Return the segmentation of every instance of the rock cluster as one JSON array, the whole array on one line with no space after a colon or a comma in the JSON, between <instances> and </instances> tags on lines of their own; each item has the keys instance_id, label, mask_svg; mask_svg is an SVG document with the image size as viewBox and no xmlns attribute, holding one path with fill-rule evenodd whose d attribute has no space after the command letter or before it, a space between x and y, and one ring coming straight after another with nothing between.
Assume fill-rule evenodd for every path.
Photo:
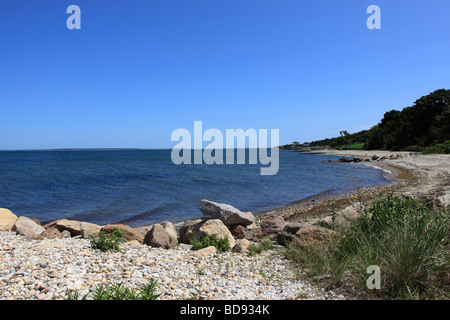
<instances>
[{"instance_id":1,"label":"rock cluster","mask_svg":"<svg viewBox=\"0 0 450 320\"><path fill-rule=\"evenodd\" d=\"M352 163L359 162L384 161L382 160L395 160L403 158L404 157L400 154L394 154L390 155L382 156L381 157L377 155L372 155L371 157L367 156L363 157L345 157L339 158L336 162ZM333 160L329 160L327 161L322 161L325 162L333 162Z\"/></svg>"},{"instance_id":2,"label":"rock cluster","mask_svg":"<svg viewBox=\"0 0 450 320\"><path fill-rule=\"evenodd\" d=\"M139 244L144 244L155 248L172 249L181 244L190 244L193 239L215 234L220 238L228 238L229 246L233 251L246 253L250 245L263 239L275 240L282 245L293 240L299 243L312 240L323 240L334 235L330 230L323 227L287 222L281 216L275 215L264 216L262 220L257 223L253 214L249 212L243 212L230 205L205 200L201 200L199 208L203 215L203 218L185 221L178 229L172 223L167 221L144 227L134 228L121 224L109 224L102 226L86 222L64 219L59 219L41 226L38 221L23 216L17 217L10 211L6 209L0 209L0 230L11 230L29 239L41 240L46 239L56 239L76 237L86 239L90 236L97 236L102 232L108 235L118 228L123 229L123 241ZM332 221L330 216L321 220L319 225L329 227L333 223L335 227L344 226L346 222L352 220L357 216L356 209L347 208Z\"/></svg>"},{"instance_id":3,"label":"rock cluster","mask_svg":"<svg viewBox=\"0 0 450 320\"><path fill-rule=\"evenodd\" d=\"M158 280L158 291L162 299L298 299L299 292L311 299L344 299L335 293L322 291L298 279L298 274L294 274L288 260L267 251L255 256L248 255L251 244L264 238L277 239L283 234L289 234L298 241L321 241L331 235L318 227L288 222L277 216L269 216L258 222L250 212L244 213L230 206L203 200L199 209L205 214L201 219L186 221L177 229L171 222L164 222L145 227L135 228L119 224L100 226L90 223L64 219L60 219L42 226L38 221L24 217L17 217L10 210L0 209L0 299L65 299L69 290L77 290L82 295L94 290L96 285L120 282L132 289L147 283L149 279ZM117 228L122 228L125 242L120 252L103 252L91 248L87 237L112 232ZM232 251L219 254L214 246L195 251L188 244L193 238L213 234L228 238ZM276 281L271 281L271 277L276 277Z\"/></svg>"}]
</instances>

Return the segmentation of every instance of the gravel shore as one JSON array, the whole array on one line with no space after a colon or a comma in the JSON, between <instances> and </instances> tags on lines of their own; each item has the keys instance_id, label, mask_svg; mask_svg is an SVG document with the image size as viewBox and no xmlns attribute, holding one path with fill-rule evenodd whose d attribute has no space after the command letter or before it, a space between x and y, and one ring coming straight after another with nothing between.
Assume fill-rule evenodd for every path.
<instances>
[{"instance_id":1,"label":"gravel shore","mask_svg":"<svg viewBox=\"0 0 450 320\"><path fill-rule=\"evenodd\" d=\"M302 275L295 272L292 263L272 250L266 251L259 255L251 256L231 252L216 254L201 258L193 257L190 250L183 245L171 250L150 247L146 245L138 245L124 244L120 252L103 252L91 248L88 240L73 238L46 240L29 240L11 231L0 231L0 299L13 300L58 300L67 298L67 290L78 290L80 296L94 289L97 285L121 282L127 287L134 288L147 284L149 280L157 280L157 293L161 294L160 299L169 300L178 299L238 300L333 299L346 299L343 295L318 289L302 279Z\"/></svg>"},{"instance_id":2,"label":"gravel shore","mask_svg":"<svg viewBox=\"0 0 450 320\"><path fill-rule=\"evenodd\" d=\"M363 162L363 164L385 170L386 177L392 181L389 185L371 188L357 188L347 193L335 195L322 194L288 204L283 207L263 213L262 217L266 214L275 214L283 216L285 220L306 223L313 223L324 216L330 214L333 207L337 210L362 201L368 203L383 195L390 193L415 197L432 203L436 208L450 205L450 155L444 154L423 155L405 152L373 151L361 150L332 150L324 149L315 151L312 153L334 155L346 157L357 157L363 159L370 159L375 155L381 158L400 155L396 160L391 159Z\"/></svg>"}]
</instances>

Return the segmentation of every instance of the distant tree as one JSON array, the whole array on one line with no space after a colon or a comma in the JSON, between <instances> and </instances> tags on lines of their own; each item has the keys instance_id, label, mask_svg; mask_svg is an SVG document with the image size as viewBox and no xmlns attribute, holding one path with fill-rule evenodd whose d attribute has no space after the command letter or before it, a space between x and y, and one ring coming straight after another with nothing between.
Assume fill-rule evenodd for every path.
<instances>
[{"instance_id":1,"label":"distant tree","mask_svg":"<svg viewBox=\"0 0 450 320\"><path fill-rule=\"evenodd\" d=\"M413 106L407 107L400 111L394 110L386 112L380 122L369 130L365 130L350 135L345 129L339 132L340 136L311 142L311 146L329 146L334 148L349 144L364 143L364 149L405 150L420 151L430 146L441 144L450 139L450 90L442 89L433 92L416 100Z\"/></svg>"},{"instance_id":2,"label":"distant tree","mask_svg":"<svg viewBox=\"0 0 450 320\"><path fill-rule=\"evenodd\" d=\"M428 146L446 141L450 138L450 90L439 89L433 92L416 100L413 106L404 108L402 111L392 110L386 113L377 127L371 130L365 146L368 149L387 149L391 150L418 149L423 149Z\"/></svg>"}]
</instances>

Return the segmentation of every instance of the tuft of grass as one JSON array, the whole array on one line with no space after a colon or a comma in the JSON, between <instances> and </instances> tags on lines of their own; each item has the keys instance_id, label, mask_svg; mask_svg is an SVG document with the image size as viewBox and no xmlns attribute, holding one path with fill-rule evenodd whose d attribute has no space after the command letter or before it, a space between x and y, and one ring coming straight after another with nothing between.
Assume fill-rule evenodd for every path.
<instances>
[{"instance_id":1,"label":"tuft of grass","mask_svg":"<svg viewBox=\"0 0 450 320\"><path fill-rule=\"evenodd\" d=\"M249 255L252 256L262 253L264 250L268 250L272 249L273 245L271 241L268 239L264 239L258 244L252 243L249 247Z\"/></svg>"},{"instance_id":2,"label":"tuft of grass","mask_svg":"<svg viewBox=\"0 0 450 320\"><path fill-rule=\"evenodd\" d=\"M341 238L331 240L325 244L314 244L304 247L293 245L288 246L284 252L285 256L301 267L307 269L308 273L313 279L320 280L326 279L326 286L333 287L346 284L355 287L369 295L379 296L383 298L404 299L449 298L450 286L449 276L450 268L449 258L450 248L450 221L448 211L444 210L437 212L430 210L425 203L409 198L395 196L391 194L372 203L369 209L365 210L362 216L347 229L342 232ZM381 271L381 290L369 290L366 285L368 276L367 269L371 264L379 267Z\"/></svg>"},{"instance_id":3,"label":"tuft of grass","mask_svg":"<svg viewBox=\"0 0 450 320\"><path fill-rule=\"evenodd\" d=\"M228 237L223 238L219 238L217 234L213 234L209 236L204 236L200 238L199 237L195 237L190 243L193 247L194 250L199 250L207 247L212 246L216 247L217 251L220 252L225 252L230 250L229 241Z\"/></svg>"},{"instance_id":4,"label":"tuft of grass","mask_svg":"<svg viewBox=\"0 0 450 320\"><path fill-rule=\"evenodd\" d=\"M270 275L265 273L261 270L258 270L258 271L260 275L265 281L267 285L268 285L274 281L280 282L276 280L277 274L275 273L271 273Z\"/></svg>"},{"instance_id":5,"label":"tuft of grass","mask_svg":"<svg viewBox=\"0 0 450 320\"><path fill-rule=\"evenodd\" d=\"M136 290L132 290L121 283L116 283L109 285L101 285L97 287L95 291L91 293L93 297L89 297L89 293L80 297L78 291L68 291L67 296L67 300L156 300L160 295L155 293L157 281L153 281L151 280L148 284L143 286Z\"/></svg>"},{"instance_id":6,"label":"tuft of grass","mask_svg":"<svg viewBox=\"0 0 450 320\"><path fill-rule=\"evenodd\" d=\"M123 243L123 236L124 230L117 228L109 235L104 232L100 231L99 237L95 237L91 235L89 236L90 244L93 249L98 249L102 251L120 251L120 244Z\"/></svg>"}]
</instances>

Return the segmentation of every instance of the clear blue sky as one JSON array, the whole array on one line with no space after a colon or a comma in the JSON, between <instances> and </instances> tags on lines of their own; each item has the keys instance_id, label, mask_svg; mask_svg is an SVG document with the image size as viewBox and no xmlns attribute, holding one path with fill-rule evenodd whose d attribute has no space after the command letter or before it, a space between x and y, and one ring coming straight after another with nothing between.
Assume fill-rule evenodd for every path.
<instances>
[{"instance_id":1,"label":"clear blue sky","mask_svg":"<svg viewBox=\"0 0 450 320\"><path fill-rule=\"evenodd\" d=\"M337 136L341 130L354 132L374 126L387 111L412 105L416 99L437 89L450 88L450 0L411 1L373 0L153 0L131 1L1 0L0 8L0 149L81 148L106 147L169 148L177 144L170 141L172 131L178 128L193 130L193 120L202 120L204 128L233 129L280 129L280 144L289 143L296 140L301 142ZM73 3L81 8L81 30L67 30L67 7ZM381 8L381 30L368 30L366 8L373 3Z\"/></svg>"}]
</instances>

